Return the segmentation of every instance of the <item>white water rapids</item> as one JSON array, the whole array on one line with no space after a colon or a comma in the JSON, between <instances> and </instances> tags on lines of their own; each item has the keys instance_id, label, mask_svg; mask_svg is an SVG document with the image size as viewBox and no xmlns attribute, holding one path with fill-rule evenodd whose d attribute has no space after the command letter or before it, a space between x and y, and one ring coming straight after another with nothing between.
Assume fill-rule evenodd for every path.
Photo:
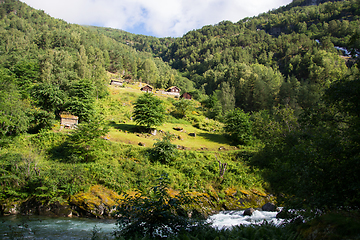
<instances>
[{"instance_id":1,"label":"white water rapids","mask_svg":"<svg viewBox=\"0 0 360 240\"><path fill-rule=\"evenodd\" d=\"M91 239L95 225L103 239L112 239L112 233L117 229L116 220L105 220L81 218L55 218L35 216L10 216L6 217L0 217L0 239L24 239L63 240L61 239L74 240ZM276 218L277 212L255 211L252 216L243 216L243 211L224 211L208 217L208 221L212 222L212 226L220 229L242 224L259 224L265 220L276 224L280 224L281 220Z\"/></svg>"}]
</instances>

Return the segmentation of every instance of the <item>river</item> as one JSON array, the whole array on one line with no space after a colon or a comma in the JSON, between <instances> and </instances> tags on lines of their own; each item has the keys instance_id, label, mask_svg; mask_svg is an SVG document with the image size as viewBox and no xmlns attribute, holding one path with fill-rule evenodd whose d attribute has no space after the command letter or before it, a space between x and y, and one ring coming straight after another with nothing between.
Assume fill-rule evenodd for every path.
<instances>
[{"instance_id":1,"label":"river","mask_svg":"<svg viewBox=\"0 0 360 240\"><path fill-rule=\"evenodd\" d=\"M60 240L64 239L73 240L91 239L93 233L98 232L98 234L103 240L112 239L112 233L117 228L115 220L107 220L80 218L55 218L36 216L5 216L0 218L0 239L33 239ZM282 220L276 219L276 212L255 211L252 216L243 216L243 211L224 211L209 217L208 221L212 221L212 226L220 229L242 224L257 224L265 220L276 224L280 224Z\"/></svg>"}]
</instances>

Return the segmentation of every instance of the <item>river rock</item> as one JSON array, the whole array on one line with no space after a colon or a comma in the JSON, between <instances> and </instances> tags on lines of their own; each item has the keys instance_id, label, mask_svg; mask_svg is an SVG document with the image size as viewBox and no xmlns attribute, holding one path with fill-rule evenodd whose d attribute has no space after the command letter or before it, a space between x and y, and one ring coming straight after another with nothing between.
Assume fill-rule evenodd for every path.
<instances>
[{"instance_id":1,"label":"river rock","mask_svg":"<svg viewBox=\"0 0 360 240\"><path fill-rule=\"evenodd\" d=\"M243 214L243 216L252 216L253 212L255 212L255 209L251 208L247 208L247 210L246 208Z\"/></svg>"},{"instance_id":2,"label":"river rock","mask_svg":"<svg viewBox=\"0 0 360 240\"><path fill-rule=\"evenodd\" d=\"M267 203L266 204L262 206L262 211L266 211L275 212L275 211L279 212L281 210L272 203L269 202Z\"/></svg>"}]
</instances>

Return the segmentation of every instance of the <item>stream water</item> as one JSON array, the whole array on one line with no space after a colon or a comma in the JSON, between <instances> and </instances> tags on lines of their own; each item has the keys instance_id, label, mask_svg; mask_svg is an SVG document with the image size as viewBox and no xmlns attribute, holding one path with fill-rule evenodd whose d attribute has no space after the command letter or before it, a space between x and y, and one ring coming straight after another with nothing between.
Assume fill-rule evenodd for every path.
<instances>
[{"instance_id":1,"label":"stream water","mask_svg":"<svg viewBox=\"0 0 360 240\"><path fill-rule=\"evenodd\" d=\"M73 240L91 239L94 232L98 232L102 239L112 239L112 234L117 227L116 224L116 220L105 220L81 218L55 218L35 216L8 216L4 217L0 217L0 239L41 239L58 240L62 239ZM282 220L276 219L276 212L255 211L252 216L243 216L243 211L224 211L209 217L208 221L212 221L212 226L220 229L242 224L258 224L263 221L273 222L275 224L280 224Z\"/></svg>"}]
</instances>

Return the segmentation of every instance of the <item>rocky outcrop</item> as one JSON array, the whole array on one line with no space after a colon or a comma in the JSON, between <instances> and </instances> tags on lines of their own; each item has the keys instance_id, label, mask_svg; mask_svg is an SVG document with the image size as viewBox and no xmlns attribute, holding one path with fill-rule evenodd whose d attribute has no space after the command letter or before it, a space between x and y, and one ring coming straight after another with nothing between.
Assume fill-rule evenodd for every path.
<instances>
[{"instance_id":1,"label":"rocky outcrop","mask_svg":"<svg viewBox=\"0 0 360 240\"><path fill-rule=\"evenodd\" d=\"M90 191L76 194L70 198L70 204L78 215L83 216L91 217L102 218L112 217L116 210L116 206L118 206L122 198L122 197L115 192L100 185L95 185L90 188Z\"/></svg>"},{"instance_id":2,"label":"rocky outcrop","mask_svg":"<svg viewBox=\"0 0 360 240\"><path fill-rule=\"evenodd\" d=\"M66 203L54 202L45 204L34 199L30 199L20 202L11 202L3 203L1 207L1 215L15 215L19 214L28 215L37 215L53 217L70 217L74 216L72 207Z\"/></svg>"}]
</instances>

